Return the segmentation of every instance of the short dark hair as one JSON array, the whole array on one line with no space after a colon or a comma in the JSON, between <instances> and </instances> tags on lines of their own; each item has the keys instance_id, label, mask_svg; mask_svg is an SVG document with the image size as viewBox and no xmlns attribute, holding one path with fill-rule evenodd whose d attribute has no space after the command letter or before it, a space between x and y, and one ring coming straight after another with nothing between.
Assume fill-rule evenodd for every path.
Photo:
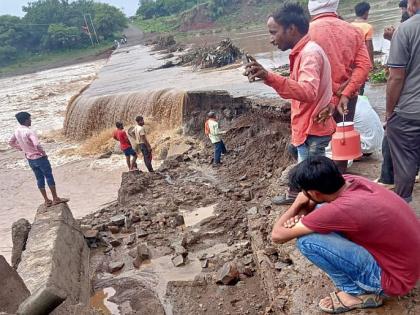
<instances>
[{"instance_id":1,"label":"short dark hair","mask_svg":"<svg viewBox=\"0 0 420 315\"><path fill-rule=\"evenodd\" d=\"M301 190L309 191L310 190L315 190L325 194L332 194L337 192L345 183L344 179L338 168L332 160L323 156L318 156L316 157L310 157L300 163L295 167L292 170L289 177L289 186Z\"/></svg>"},{"instance_id":2,"label":"short dark hair","mask_svg":"<svg viewBox=\"0 0 420 315\"><path fill-rule=\"evenodd\" d=\"M28 112L20 112L15 115L15 116L17 120L19 123L19 124L23 125L31 116Z\"/></svg>"},{"instance_id":3,"label":"short dark hair","mask_svg":"<svg viewBox=\"0 0 420 315\"><path fill-rule=\"evenodd\" d=\"M308 33L309 27L309 19L303 8L300 4L296 3L286 3L270 16L274 19L276 23L282 26L286 29L290 27L291 25L295 25L300 33L304 34Z\"/></svg>"},{"instance_id":4,"label":"short dark hair","mask_svg":"<svg viewBox=\"0 0 420 315\"><path fill-rule=\"evenodd\" d=\"M121 122L116 122L116 127L119 129L123 129L123 123Z\"/></svg>"},{"instance_id":5,"label":"short dark hair","mask_svg":"<svg viewBox=\"0 0 420 315\"><path fill-rule=\"evenodd\" d=\"M135 120L136 120L136 122L144 121L144 120L143 116L137 116Z\"/></svg>"},{"instance_id":6,"label":"short dark hair","mask_svg":"<svg viewBox=\"0 0 420 315\"><path fill-rule=\"evenodd\" d=\"M406 0L401 0L399 3L399 8L407 8L408 6L408 1Z\"/></svg>"},{"instance_id":7,"label":"short dark hair","mask_svg":"<svg viewBox=\"0 0 420 315\"><path fill-rule=\"evenodd\" d=\"M367 2L361 2L357 4L354 9L355 9L355 13L357 17L361 17L371 9L370 4Z\"/></svg>"}]
</instances>

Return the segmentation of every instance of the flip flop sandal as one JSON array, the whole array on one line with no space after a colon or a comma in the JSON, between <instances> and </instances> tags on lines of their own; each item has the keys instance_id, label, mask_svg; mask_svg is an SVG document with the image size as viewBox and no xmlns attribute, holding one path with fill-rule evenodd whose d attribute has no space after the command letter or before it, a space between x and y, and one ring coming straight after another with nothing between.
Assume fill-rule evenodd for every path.
<instances>
[{"instance_id":1,"label":"flip flop sandal","mask_svg":"<svg viewBox=\"0 0 420 315\"><path fill-rule=\"evenodd\" d=\"M357 304L349 306L344 305L338 296L336 291L329 294L333 304L331 308L324 307L320 305L319 306L321 310L327 313L334 314L338 314L350 311L355 309L374 308L381 306L383 302L382 298L374 294L361 295L356 297L362 302Z\"/></svg>"},{"instance_id":2,"label":"flip flop sandal","mask_svg":"<svg viewBox=\"0 0 420 315\"><path fill-rule=\"evenodd\" d=\"M57 204L65 203L69 202L69 199L65 198L61 198L60 201L56 202L54 202L53 200L52 205L59 205Z\"/></svg>"}]
</instances>

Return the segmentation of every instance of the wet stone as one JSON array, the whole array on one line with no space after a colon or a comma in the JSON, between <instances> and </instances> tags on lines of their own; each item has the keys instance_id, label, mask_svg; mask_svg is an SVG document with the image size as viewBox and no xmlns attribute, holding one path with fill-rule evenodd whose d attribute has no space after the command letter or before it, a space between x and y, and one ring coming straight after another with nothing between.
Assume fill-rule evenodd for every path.
<instances>
[{"instance_id":1,"label":"wet stone","mask_svg":"<svg viewBox=\"0 0 420 315\"><path fill-rule=\"evenodd\" d=\"M207 268L208 266L208 261L209 260L205 259L201 261L201 268Z\"/></svg>"},{"instance_id":2,"label":"wet stone","mask_svg":"<svg viewBox=\"0 0 420 315\"><path fill-rule=\"evenodd\" d=\"M249 256L245 256L242 261L243 264L245 265L249 265L253 263L253 259L252 255L247 255Z\"/></svg>"},{"instance_id":3,"label":"wet stone","mask_svg":"<svg viewBox=\"0 0 420 315\"><path fill-rule=\"evenodd\" d=\"M258 214L258 210L257 207L253 207L249 209L248 208L247 214L250 215L254 215Z\"/></svg>"},{"instance_id":4,"label":"wet stone","mask_svg":"<svg viewBox=\"0 0 420 315\"><path fill-rule=\"evenodd\" d=\"M98 236L99 231L94 229L89 229L91 230L87 230L83 232L85 238L88 239L96 239Z\"/></svg>"},{"instance_id":5,"label":"wet stone","mask_svg":"<svg viewBox=\"0 0 420 315\"><path fill-rule=\"evenodd\" d=\"M183 255L181 256L186 257L188 255L188 251L181 245L175 245L174 248L175 254L178 255Z\"/></svg>"},{"instance_id":6,"label":"wet stone","mask_svg":"<svg viewBox=\"0 0 420 315\"><path fill-rule=\"evenodd\" d=\"M216 283L220 284L229 285L233 285L237 283L239 279L239 273L236 264L235 264L231 262L228 262L224 264L224 266L217 272L216 279Z\"/></svg>"},{"instance_id":7,"label":"wet stone","mask_svg":"<svg viewBox=\"0 0 420 315\"><path fill-rule=\"evenodd\" d=\"M136 251L135 256L133 261L133 265L135 268L139 268L142 263L150 259L150 252L148 248L145 244L141 244L136 247ZM132 254L133 253L129 253L131 257Z\"/></svg>"},{"instance_id":8,"label":"wet stone","mask_svg":"<svg viewBox=\"0 0 420 315\"><path fill-rule=\"evenodd\" d=\"M125 265L124 262L118 261L119 262L114 262L110 263L108 267L109 267L109 272L112 273L116 272L122 269L124 266Z\"/></svg>"},{"instance_id":9,"label":"wet stone","mask_svg":"<svg viewBox=\"0 0 420 315\"><path fill-rule=\"evenodd\" d=\"M120 229L118 226L110 225L109 227L108 225L108 229L112 234L116 234L119 233Z\"/></svg>"},{"instance_id":10,"label":"wet stone","mask_svg":"<svg viewBox=\"0 0 420 315\"><path fill-rule=\"evenodd\" d=\"M124 226L126 218L124 215L116 215L110 218L111 225L118 226Z\"/></svg>"},{"instance_id":11,"label":"wet stone","mask_svg":"<svg viewBox=\"0 0 420 315\"><path fill-rule=\"evenodd\" d=\"M181 226L185 224L184 217L181 215L176 215L175 218L175 222L176 226Z\"/></svg>"},{"instance_id":12,"label":"wet stone","mask_svg":"<svg viewBox=\"0 0 420 315\"><path fill-rule=\"evenodd\" d=\"M177 255L175 256L171 259L173 264L175 267L179 267L185 265L186 261L186 257L185 257L181 255Z\"/></svg>"},{"instance_id":13,"label":"wet stone","mask_svg":"<svg viewBox=\"0 0 420 315\"><path fill-rule=\"evenodd\" d=\"M131 245L135 243L136 239L136 234L133 233L132 235L131 233L125 241L126 245Z\"/></svg>"},{"instance_id":14,"label":"wet stone","mask_svg":"<svg viewBox=\"0 0 420 315\"><path fill-rule=\"evenodd\" d=\"M121 241L120 239L112 239L109 241L110 245L113 245L111 246L116 247L120 246L122 242Z\"/></svg>"},{"instance_id":15,"label":"wet stone","mask_svg":"<svg viewBox=\"0 0 420 315\"><path fill-rule=\"evenodd\" d=\"M146 237L149 233L145 231L145 230L140 227L136 227L136 234L137 238L141 238Z\"/></svg>"},{"instance_id":16,"label":"wet stone","mask_svg":"<svg viewBox=\"0 0 420 315\"><path fill-rule=\"evenodd\" d=\"M134 214L134 215L131 216L132 222L132 223L136 223L140 222L141 219L140 216Z\"/></svg>"}]
</instances>

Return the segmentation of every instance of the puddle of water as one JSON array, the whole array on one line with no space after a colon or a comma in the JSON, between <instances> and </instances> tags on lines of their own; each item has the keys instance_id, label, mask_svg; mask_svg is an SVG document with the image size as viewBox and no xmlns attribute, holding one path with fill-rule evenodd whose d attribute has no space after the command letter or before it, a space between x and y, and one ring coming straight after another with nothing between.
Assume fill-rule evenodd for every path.
<instances>
[{"instance_id":1,"label":"puddle of water","mask_svg":"<svg viewBox=\"0 0 420 315\"><path fill-rule=\"evenodd\" d=\"M96 292L91 298L90 301L90 305L95 308L103 312L104 315L120 315L120 312L118 308L118 305L114 303L109 301L109 299L115 295L116 291L113 287L108 287Z\"/></svg>"},{"instance_id":2,"label":"puddle of water","mask_svg":"<svg viewBox=\"0 0 420 315\"><path fill-rule=\"evenodd\" d=\"M208 206L199 208L192 211L182 210L180 211L184 218L185 226L189 227L193 226L210 217L214 216L214 211L217 204L215 204Z\"/></svg>"},{"instance_id":3,"label":"puddle of water","mask_svg":"<svg viewBox=\"0 0 420 315\"><path fill-rule=\"evenodd\" d=\"M134 269L126 271L117 276L117 278L124 278L129 277L141 281L143 284L148 286L155 292L164 308L166 315L173 315L173 309L171 304L166 297L167 284L172 281L193 281L196 276L199 275L202 269L201 264L197 257L199 257L205 253L209 256L212 255L218 255L228 250L230 248L224 243L220 243L206 249L195 252L190 252L188 256L189 261L185 266L177 267L173 265L171 260L172 256L169 255L153 259L148 263L141 266L139 270Z\"/></svg>"}]
</instances>

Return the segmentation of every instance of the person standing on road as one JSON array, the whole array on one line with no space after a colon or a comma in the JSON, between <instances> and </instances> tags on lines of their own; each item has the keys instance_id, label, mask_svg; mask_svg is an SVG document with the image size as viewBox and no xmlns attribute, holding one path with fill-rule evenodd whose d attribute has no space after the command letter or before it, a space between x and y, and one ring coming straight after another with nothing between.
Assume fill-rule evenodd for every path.
<instances>
[{"instance_id":1,"label":"person standing on road","mask_svg":"<svg viewBox=\"0 0 420 315\"><path fill-rule=\"evenodd\" d=\"M35 132L29 128L31 125L31 115L26 112L18 112L15 116L20 125L16 130L9 142L10 146L20 151L23 151L28 162L35 175L38 187L41 193L47 207L61 203L65 203L69 201L69 199L57 197L56 186L52 171L52 169L46 153L40 144L37 136ZM49 200L45 187L45 180L46 180L52 195L53 199Z\"/></svg>"},{"instance_id":2,"label":"person standing on road","mask_svg":"<svg viewBox=\"0 0 420 315\"><path fill-rule=\"evenodd\" d=\"M355 21L350 23L360 29L363 33L366 45L372 65L374 64L374 53L373 40L372 42L373 36L373 29L372 25L368 23L368 20L370 8L370 4L366 2L359 2L355 7L355 11L356 17ZM364 87L360 91L360 95L363 95Z\"/></svg>"},{"instance_id":3,"label":"person standing on road","mask_svg":"<svg viewBox=\"0 0 420 315\"><path fill-rule=\"evenodd\" d=\"M291 74L289 78L269 72L261 65L255 61L246 66L247 71L251 73L251 80L257 77L263 79L265 83L275 89L282 98L291 99L291 144L297 148L298 163L311 156L325 155L325 149L329 143L335 130L335 123L331 115L322 122L317 122L316 119L319 112L329 107L333 95L330 64L326 55L322 48L308 36L309 20L300 4L289 3L282 7L270 17L267 23L268 29L271 35L271 43L276 46L282 51L292 49L289 57ZM274 203L279 204L292 203L298 192L289 191L285 196L276 197Z\"/></svg>"},{"instance_id":4,"label":"person standing on road","mask_svg":"<svg viewBox=\"0 0 420 315\"><path fill-rule=\"evenodd\" d=\"M205 133L209 138L211 142L214 146L214 151L213 166L217 166L221 164L221 155L227 153L225 145L222 139L221 140L221 135L225 133L225 132L219 130L219 124L215 112L211 111L207 114L208 118L205 123Z\"/></svg>"},{"instance_id":5,"label":"person standing on road","mask_svg":"<svg viewBox=\"0 0 420 315\"><path fill-rule=\"evenodd\" d=\"M343 121L343 113L346 114L345 121L353 121L357 99L358 92L367 79L372 66L367 48L365 44L365 38L358 28L345 21L338 18L337 11L339 0L309 0L308 5L308 9L311 16L311 21L309 31L309 35L311 39L323 48L330 62L333 82L332 86L333 94L332 104L338 109L333 116L337 123Z\"/></svg>"},{"instance_id":6,"label":"person standing on road","mask_svg":"<svg viewBox=\"0 0 420 315\"><path fill-rule=\"evenodd\" d=\"M134 128L134 136L136 143L135 147L135 151L139 154L141 152L144 158L144 161L145 165L149 172L154 172L152 165L152 149L150 144L146 136L146 130L144 126L144 118L141 116L137 116L135 120L137 124Z\"/></svg>"},{"instance_id":7,"label":"person standing on road","mask_svg":"<svg viewBox=\"0 0 420 315\"><path fill-rule=\"evenodd\" d=\"M136 159L137 161L137 155L135 151L134 151L126 133L122 122L117 122L116 125L116 129L113 134L113 138L118 141L120 142L120 147L124 154L126 158L126 161L129 171L136 170L137 168Z\"/></svg>"},{"instance_id":8,"label":"person standing on road","mask_svg":"<svg viewBox=\"0 0 420 315\"><path fill-rule=\"evenodd\" d=\"M354 309L378 307L382 305L384 296L403 296L416 286L416 282L420 279L420 224L412 208L394 193L363 177L351 175L342 175L333 161L325 157L311 157L297 165L292 171L289 185L299 187L302 191L289 209L278 219L273 228L271 237L274 243L284 243L297 238L296 244L301 253L315 265L327 274L337 289L318 303L321 310L330 313L342 313Z\"/></svg>"},{"instance_id":9,"label":"person standing on road","mask_svg":"<svg viewBox=\"0 0 420 315\"><path fill-rule=\"evenodd\" d=\"M418 169L420 162L420 0L409 0L408 5L408 12L411 17L399 26L392 37L388 65L390 72L389 78L387 83L386 100L386 132L394 169L395 192L408 202L412 202L412 194Z\"/></svg>"},{"instance_id":10,"label":"person standing on road","mask_svg":"<svg viewBox=\"0 0 420 315\"><path fill-rule=\"evenodd\" d=\"M311 39L322 47L330 61L332 74L333 86L332 84L333 94L331 109L323 111L318 115L321 121L330 115L332 110L335 112L333 117L337 123L344 121L353 121L357 102L357 96L360 89L365 83L368 77L369 72L372 66L367 48L365 44L365 38L358 28L339 18L337 11L339 0L309 0L308 5L308 9L311 16L311 21L309 31L309 35ZM343 173L347 169L348 161L335 161Z\"/></svg>"}]
</instances>

